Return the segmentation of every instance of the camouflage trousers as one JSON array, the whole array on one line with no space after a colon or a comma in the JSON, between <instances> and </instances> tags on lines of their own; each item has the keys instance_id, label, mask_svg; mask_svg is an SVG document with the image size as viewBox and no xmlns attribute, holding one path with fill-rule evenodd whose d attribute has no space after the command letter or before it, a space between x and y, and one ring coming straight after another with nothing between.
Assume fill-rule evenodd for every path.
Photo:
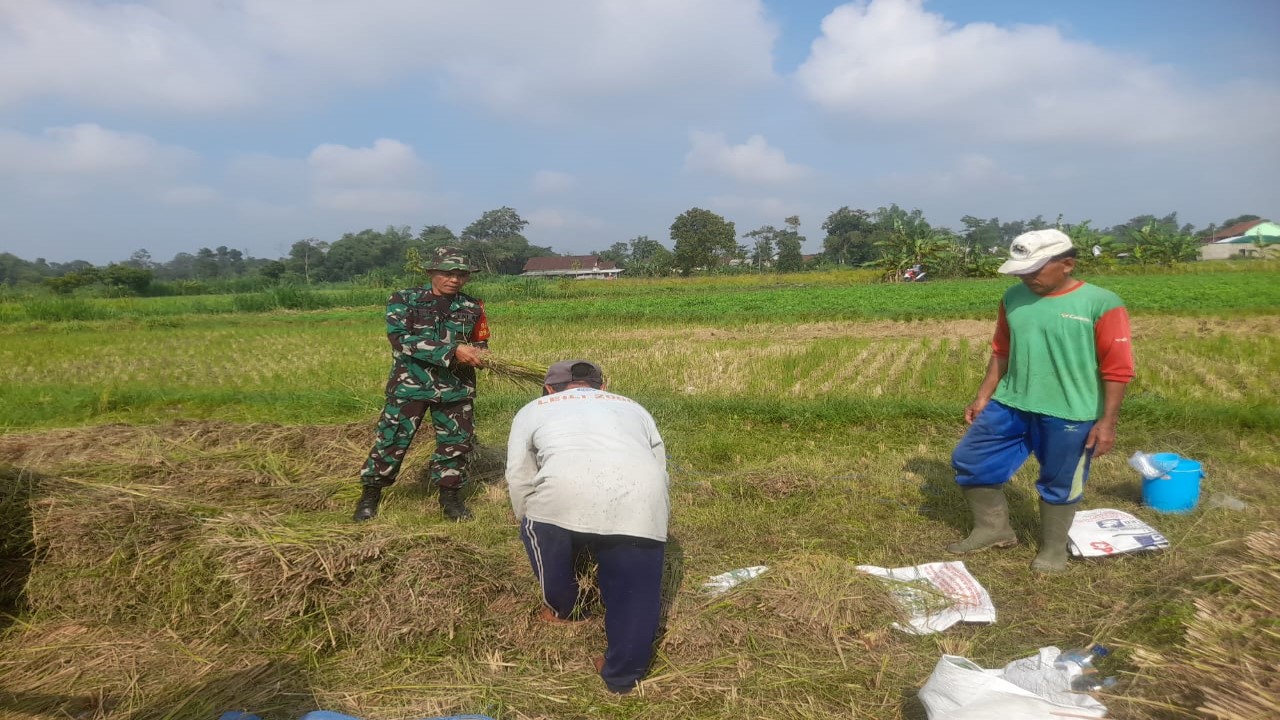
<instances>
[{"instance_id":1,"label":"camouflage trousers","mask_svg":"<svg viewBox=\"0 0 1280 720\"><path fill-rule=\"evenodd\" d=\"M395 482L404 458L423 419L429 413L436 444L429 466L429 478L434 485L446 488L461 488L466 482L465 467L474 446L473 400L447 403L389 398L377 425L375 443L361 471L361 483L368 486L387 487Z\"/></svg>"}]
</instances>

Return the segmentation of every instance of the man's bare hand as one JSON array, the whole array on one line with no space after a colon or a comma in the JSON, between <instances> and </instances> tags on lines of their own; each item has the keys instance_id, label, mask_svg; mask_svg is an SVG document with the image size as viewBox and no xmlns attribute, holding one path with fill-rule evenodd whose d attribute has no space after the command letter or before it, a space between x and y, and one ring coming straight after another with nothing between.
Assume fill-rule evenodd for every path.
<instances>
[{"instance_id":1,"label":"man's bare hand","mask_svg":"<svg viewBox=\"0 0 1280 720\"><path fill-rule=\"evenodd\" d=\"M1092 451L1092 457L1097 458L1109 452L1114 446L1116 438L1116 423L1099 420L1092 428L1086 440L1085 448Z\"/></svg>"},{"instance_id":2,"label":"man's bare hand","mask_svg":"<svg viewBox=\"0 0 1280 720\"><path fill-rule=\"evenodd\" d=\"M988 403L990 399L979 398L970 403L966 408L964 413L965 423L972 424Z\"/></svg>"},{"instance_id":3,"label":"man's bare hand","mask_svg":"<svg viewBox=\"0 0 1280 720\"><path fill-rule=\"evenodd\" d=\"M454 355L457 362L463 365L480 368L483 367L488 351L472 345L459 344Z\"/></svg>"}]
</instances>

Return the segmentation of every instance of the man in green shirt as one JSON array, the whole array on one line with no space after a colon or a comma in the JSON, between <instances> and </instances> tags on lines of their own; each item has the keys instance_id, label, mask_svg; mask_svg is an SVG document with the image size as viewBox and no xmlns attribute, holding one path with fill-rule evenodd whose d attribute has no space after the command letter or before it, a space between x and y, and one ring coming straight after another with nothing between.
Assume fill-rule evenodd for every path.
<instances>
[{"instance_id":1,"label":"man in green shirt","mask_svg":"<svg viewBox=\"0 0 1280 720\"><path fill-rule=\"evenodd\" d=\"M1077 252L1068 236L1054 228L1023 233L1011 243L1010 258L999 271L1019 277L1022 283L1007 290L1001 303L987 371L973 402L964 411L970 427L952 454L952 467L974 518L974 529L965 540L946 546L949 552L961 554L1018 544L1011 526L1003 486L1033 453L1041 466L1036 488L1040 497L1041 543L1031 569L1038 572L1057 572L1066 569L1068 534L1089 473L1091 459L1107 453L1115 443L1117 421L1126 387L1134 375L1128 315L1118 295L1072 277Z\"/></svg>"}]
</instances>

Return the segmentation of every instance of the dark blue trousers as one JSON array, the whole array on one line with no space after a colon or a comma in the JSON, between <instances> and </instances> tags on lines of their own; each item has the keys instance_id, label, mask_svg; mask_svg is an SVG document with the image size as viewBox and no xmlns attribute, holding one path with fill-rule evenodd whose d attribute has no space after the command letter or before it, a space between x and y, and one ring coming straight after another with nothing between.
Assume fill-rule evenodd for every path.
<instances>
[{"instance_id":1,"label":"dark blue trousers","mask_svg":"<svg viewBox=\"0 0 1280 720\"><path fill-rule=\"evenodd\" d=\"M1084 446L1095 421L1073 421L1011 408L992 400L977 417L953 452L952 463L958 485L981 486L1004 485L1033 453L1041 466L1036 485L1039 495L1046 503L1058 505L1078 502L1082 497L1089 473L1092 454Z\"/></svg>"},{"instance_id":2,"label":"dark blue trousers","mask_svg":"<svg viewBox=\"0 0 1280 720\"><path fill-rule=\"evenodd\" d=\"M542 590L543 602L562 619L570 619L578 600L579 590L575 566L578 554L585 549L592 553L598 565L598 584L605 611L604 622L608 646L601 675L610 692L629 692L648 671L659 622L665 543L650 539L620 535L602 535L577 532L526 518L521 522L521 537Z\"/></svg>"}]
</instances>

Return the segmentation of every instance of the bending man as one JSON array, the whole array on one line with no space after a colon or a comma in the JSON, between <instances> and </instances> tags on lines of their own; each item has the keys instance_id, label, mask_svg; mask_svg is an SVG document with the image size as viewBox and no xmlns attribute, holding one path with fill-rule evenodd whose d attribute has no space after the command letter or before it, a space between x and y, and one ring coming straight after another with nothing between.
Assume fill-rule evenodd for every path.
<instances>
[{"instance_id":1,"label":"bending man","mask_svg":"<svg viewBox=\"0 0 1280 720\"><path fill-rule=\"evenodd\" d=\"M524 406L513 419L509 440L506 474L511 501L530 562L542 590L542 619L552 622L582 619L575 563L580 551L591 551L599 566L598 586L605 609L607 652L594 662L610 692L628 693L647 672L659 621L665 544L669 509L665 448L653 419L643 407L626 397L606 392L601 368L585 360L567 360L553 364L545 377L544 396Z\"/></svg>"}]
</instances>

